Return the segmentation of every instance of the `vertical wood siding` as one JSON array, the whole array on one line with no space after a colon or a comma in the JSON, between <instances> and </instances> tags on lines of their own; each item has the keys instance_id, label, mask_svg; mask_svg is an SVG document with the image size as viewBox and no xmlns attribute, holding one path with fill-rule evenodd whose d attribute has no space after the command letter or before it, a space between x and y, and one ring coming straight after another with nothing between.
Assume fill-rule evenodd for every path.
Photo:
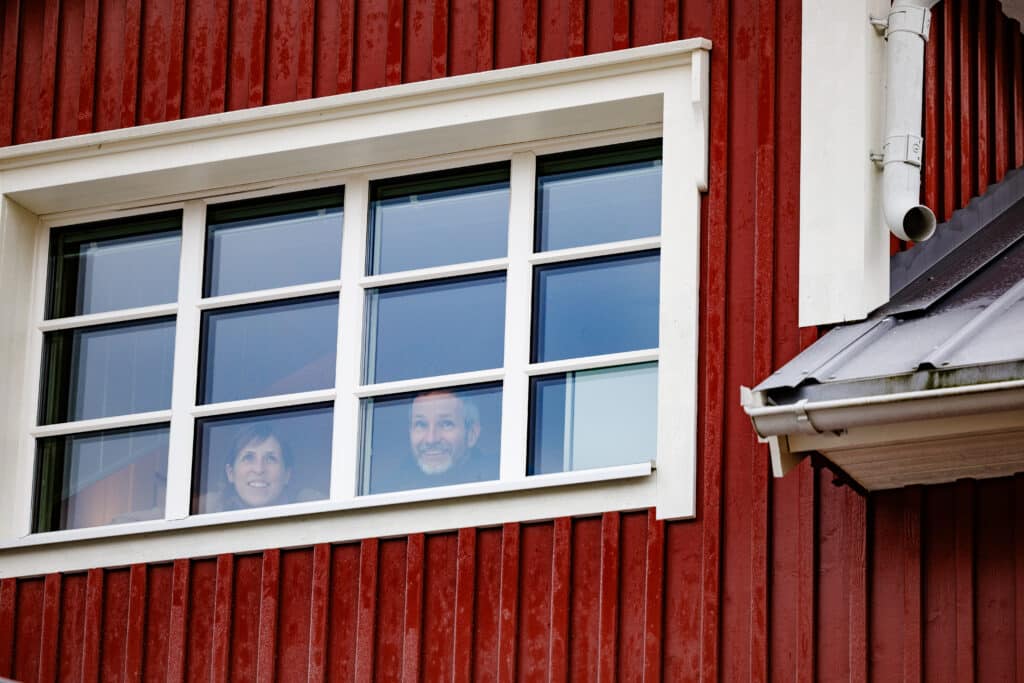
<instances>
[{"instance_id":1,"label":"vertical wood siding","mask_svg":"<svg viewBox=\"0 0 1024 683\"><path fill-rule=\"evenodd\" d=\"M696 521L662 523L644 511L312 547L0 581L0 674L23 680L424 680L485 681L738 680L1024 680L1024 478L887 492L865 500L808 463L776 482L736 398L736 386L760 379L814 340L816 332L797 328L800 0L201 0L7 0L0 12L0 144L13 144L698 36L712 39L710 189L702 204L698 512ZM925 199L942 219L1024 160L1024 57L1019 26L1003 18L995 1L944 0L937 9L927 53Z\"/></svg>"}]
</instances>

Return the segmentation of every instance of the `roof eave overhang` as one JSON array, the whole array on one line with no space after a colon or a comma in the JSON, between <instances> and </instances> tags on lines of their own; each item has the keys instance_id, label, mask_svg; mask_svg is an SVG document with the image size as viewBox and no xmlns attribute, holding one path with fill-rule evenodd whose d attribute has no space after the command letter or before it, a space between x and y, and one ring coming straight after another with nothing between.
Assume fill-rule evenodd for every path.
<instances>
[{"instance_id":1,"label":"roof eave overhang","mask_svg":"<svg viewBox=\"0 0 1024 683\"><path fill-rule=\"evenodd\" d=\"M954 481L958 479L1006 476L1024 469L1024 379L872 396L862 396L820 401L802 400L786 405L770 405L767 392L742 389L741 400L761 440L770 446L774 475L780 478L809 454L820 453L865 489L871 490Z\"/></svg>"}]
</instances>

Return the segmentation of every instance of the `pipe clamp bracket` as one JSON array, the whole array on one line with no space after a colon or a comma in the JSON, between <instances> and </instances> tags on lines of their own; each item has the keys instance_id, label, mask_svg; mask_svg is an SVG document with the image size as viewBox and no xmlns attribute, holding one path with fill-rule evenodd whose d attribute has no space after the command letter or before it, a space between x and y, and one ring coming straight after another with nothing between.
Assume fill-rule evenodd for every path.
<instances>
[{"instance_id":1,"label":"pipe clamp bracket","mask_svg":"<svg viewBox=\"0 0 1024 683\"><path fill-rule=\"evenodd\" d=\"M891 136L886 139L883 148L883 166L892 163L906 163L918 167L922 166L923 150L923 138L916 135L908 134Z\"/></svg>"},{"instance_id":2,"label":"pipe clamp bracket","mask_svg":"<svg viewBox=\"0 0 1024 683\"><path fill-rule=\"evenodd\" d=\"M888 20L886 30L886 37L895 32L907 32L915 34L927 42L930 25L931 12L928 8L906 5L894 5L888 15Z\"/></svg>"}]
</instances>

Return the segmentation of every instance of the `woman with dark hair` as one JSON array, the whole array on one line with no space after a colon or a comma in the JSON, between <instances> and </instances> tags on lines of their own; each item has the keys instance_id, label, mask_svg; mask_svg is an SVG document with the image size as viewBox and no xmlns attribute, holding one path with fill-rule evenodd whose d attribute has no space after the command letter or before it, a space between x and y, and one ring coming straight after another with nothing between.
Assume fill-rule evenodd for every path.
<instances>
[{"instance_id":1,"label":"woman with dark hair","mask_svg":"<svg viewBox=\"0 0 1024 683\"><path fill-rule=\"evenodd\" d=\"M225 461L225 472L229 485L226 490L223 505L223 510L231 510L274 505L291 502L287 495L287 488L291 479L293 463L291 452L287 445L275 432L270 422L253 423L240 430Z\"/></svg>"}]
</instances>

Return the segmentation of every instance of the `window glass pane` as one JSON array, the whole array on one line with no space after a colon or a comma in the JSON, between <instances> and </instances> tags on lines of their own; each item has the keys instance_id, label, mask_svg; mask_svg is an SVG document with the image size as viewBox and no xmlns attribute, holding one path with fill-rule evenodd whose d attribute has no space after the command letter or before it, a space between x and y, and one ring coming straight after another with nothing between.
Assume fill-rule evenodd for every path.
<instances>
[{"instance_id":1,"label":"window glass pane","mask_svg":"<svg viewBox=\"0 0 1024 683\"><path fill-rule=\"evenodd\" d=\"M210 311L203 313L199 403L211 403L330 388L334 386L338 304L337 296L331 295Z\"/></svg>"},{"instance_id":2,"label":"window glass pane","mask_svg":"<svg viewBox=\"0 0 1024 683\"><path fill-rule=\"evenodd\" d=\"M47 424L137 413L170 408L175 326L175 318L159 318L142 322L88 327L45 333L43 354L43 376L40 411L40 423Z\"/></svg>"},{"instance_id":3,"label":"window glass pane","mask_svg":"<svg viewBox=\"0 0 1024 683\"><path fill-rule=\"evenodd\" d=\"M433 390L363 401L362 465L361 493L380 493L498 479L501 424L501 385L478 385L473 387Z\"/></svg>"},{"instance_id":4,"label":"window glass pane","mask_svg":"<svg viewBox=\"0 0 1024 683\"><path fill-rule=\"evenodd\" d=\"M169 428L165 425L104 431L39 439L36 479L34 532L40 532L163 518L165 499Z\"/></svg>"},{"instance_id":5,"label":"window glass pane","mask_svg":"<svg viewBox=\"0 0 1024 683\"><path fill-rule=\"evenodd\" d=\"M573 372L536 378L531 383L530 437L529 446L529 474L540 474L621 465L655 460L656 451L657 403L657 364L644 364Z\"/></svg>"},{"instance_id":6,"label":"window glass pane","mask_svg":"<svg viewBox=\"0 0 1024 683\"><path fill-rule=\"evenodd\" d=\"M441 282L369 290L368 295L365 382L374 383L500 367L503 363L505 303L505 277L503 273Z\"/></svg>"},{"instance_id":7,"label":"window glass pane","mask_svg":"<svg viewBox=\"0 0 1024 683\"><path fill-rule=\"evenodd\" d=\"M376 274L502 257L507 254L507 230L509 210L509 164L504 163L452 172L418 175L371 183L370 233L367 273Z\"/></svg>"},{"instance_id":8,"label":"window glass pane","mask_svg":"<svg viewBox=\"0 0 1024 683\"><path fill-rule=\"evenodd\" d=\"M338 279L340 275L342 229L342 188L327 189L213 206L208 211L206 274L205 296L212 296Z\"/></svg>"},{"instance_id":9,"label":"window glass pane","mask_svg":"<svg viewBox=\"0 0 1024 683\"><path fill-rule=\"evenodd\" d=\"M192 496L192 514L252 508L323 499L329 496L333 409L331 403L305 407L197 420Z\"/></svg>"},{"instance_id":10,"label":"window glass pane","mask_svg":"<svg viewBox=\"0 0 1024 683\"><path fill-rule=\"evenodd\" d=\"M658 347L659 257L657 251L635 254L559 264L535 268L533 361L538 362Z\"/></svg>"},{"instance_id":11,"label":"window glass pane","mask_svg":"<svg viewBox=\"0 0 1024 683\"><path fill-rule=\"evenodd\" d=\"M661 179L661 140L637 145L626 145L538 158L537 225L536 249L540 251L559 249L660 235Z\"/></svg>"},{"instance_id":12,"label":"window glass pane","mask_svg":"<svg viewBox=\"0 0 1024 683\"><path fill-rule=\"evenodd\" d=\"M174 302L177 297L181 237L180 212L108 221L91 225L55 229L51 236L47 317L56 318Z\"/></svg>"}]
</instances>

